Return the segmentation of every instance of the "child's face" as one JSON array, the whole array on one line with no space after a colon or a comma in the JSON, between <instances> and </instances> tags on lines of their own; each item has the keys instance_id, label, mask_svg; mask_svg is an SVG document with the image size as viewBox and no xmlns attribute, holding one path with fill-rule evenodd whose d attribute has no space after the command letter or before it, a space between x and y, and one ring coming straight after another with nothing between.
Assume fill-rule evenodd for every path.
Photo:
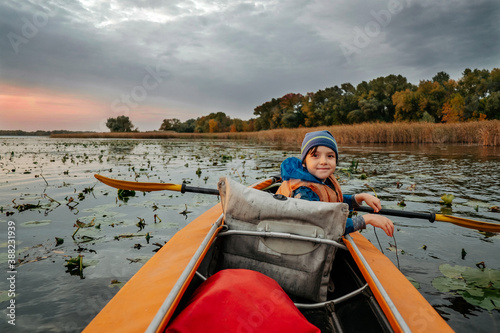
<instances>
[{"instance_id":1,"label":"child's face","mask_svg":"<svg viewBox=\"0 0 500 333\"><path fill-rule=\"evenodd\" d=\"M316 152L314 148L310 150L306 157L304 161L305 166L310 173L320 180L325 181L328 177L334 173L336 166L336 157L335 153L332 149L325 146L317 146Z\"/></svg>"}]
</instances>

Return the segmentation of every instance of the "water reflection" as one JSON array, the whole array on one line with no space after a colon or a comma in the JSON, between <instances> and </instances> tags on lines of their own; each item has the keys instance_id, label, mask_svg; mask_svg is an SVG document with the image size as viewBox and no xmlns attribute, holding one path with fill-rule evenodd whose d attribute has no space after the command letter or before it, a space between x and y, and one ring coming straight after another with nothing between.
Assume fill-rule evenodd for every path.
<instances>
[{"instance_id":1,"label":"water reflection","mask_svg":"<svg viewBox=\"0 0 500 333\"><path fill-rule=\"evenodd\" d=\"M108 149L110 154L125 155L131 154L133 151L140 143L139 141L125 140L115 140L117 141L112 141L108 143Z\"/></svg>"}]
</instances>

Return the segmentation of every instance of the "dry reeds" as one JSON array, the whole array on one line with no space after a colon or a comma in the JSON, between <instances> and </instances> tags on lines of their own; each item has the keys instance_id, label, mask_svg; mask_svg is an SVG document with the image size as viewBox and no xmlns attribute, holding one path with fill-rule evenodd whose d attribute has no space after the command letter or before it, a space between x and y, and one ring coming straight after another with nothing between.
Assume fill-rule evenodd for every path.
<instances>
[{"instance_id":1,"label":"dry reeds","mask_svg":"<svg viewBox=\"0 0 500 333\"><path fill-rule=\"evenodd\" d=\"M494 120L473 122L437 124L420 122L370 123L347 125L326 126L313 128L279 129L255 132L205 133L148 132L132 132L55 134L50 136L56 138L122 138L145 139L165 139L174 138L197 139L226 139L245 140L257 143L278 143L285 146L295 146L300 145L306 132L320 130L330 130L339 144L378 143L401 143L434 144L438 143L445 144L464 144L490 146L500 146L500 120Z\"/></svg>"}]
</instances>

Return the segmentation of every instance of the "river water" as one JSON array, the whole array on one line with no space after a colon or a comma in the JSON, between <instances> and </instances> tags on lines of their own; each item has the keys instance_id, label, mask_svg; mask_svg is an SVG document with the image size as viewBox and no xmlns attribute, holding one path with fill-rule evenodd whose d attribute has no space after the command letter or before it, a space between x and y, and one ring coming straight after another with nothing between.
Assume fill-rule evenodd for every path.
<instances>
[{"instance_id":1,"label":"river water","mask_svg":"<svg viewBox=\"0 0 500 333\"><path fill-rule=\"evenodd\" d=\"M0 331L80 332L130 277L173 235L205 210L219 201L216 196L189 193L165 192L136 193L131 197L119 197L117 191L95 180L94 173L118 179L151 182L187 183L192 186L215 188L218 178L225 175L246 184L279 174L279 164L285 157L298 156L298 147L263 146L233 141L200 140L54 139L43 137L0 137ZM500 223L500 215L493 206L500 206L500 147L427 145L365 145L340 147L337 173L345 194L364 192L375 194L382 200L384 208L442 213L483 221ZM449 223L395 217L396 232L394 239L370 228L362 232L391 259L457 332L500 332L500 235L460 227ZM12 243L16 248L15 255L18 262L12 274L8 259ZM455 195L451 207L440 203L443 194ZM85 268L79 270L80 257ZM76 259L76 267L67 266Z\"/></svg>"}]
</instances>

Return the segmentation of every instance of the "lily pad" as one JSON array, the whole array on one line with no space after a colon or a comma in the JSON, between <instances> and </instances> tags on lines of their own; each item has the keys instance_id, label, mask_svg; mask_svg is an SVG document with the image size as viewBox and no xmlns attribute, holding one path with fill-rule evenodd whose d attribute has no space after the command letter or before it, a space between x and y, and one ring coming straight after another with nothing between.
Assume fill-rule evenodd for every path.
<instances>
[{"instance_id":1,"label":"lily pad","mask_svg":"<svg viewBox=\"0 0 500 333\"><path fill-rule=\"evenodd\" d=\"M407 278L410 282L416 289L420 289L420 285L419 282L417 282L414 278L408 277Z\"/></svg>"},{"instance_id":2,"label":"lily pad","mask_svg":"<svg viewBox=\"0 0 500 333\"><path fill-rule=\"evenodd\" d=\"M452 266L448 264L444 264L439 266L439 270L443 273L444 276L453 279L459 279L462 277L462 273L469 267L455 265L457 266Z\"/></svg>"},{"instance_id":3,"label":"lily pad","mask_svg":"<svg viewBox=\"0 0 500 333\"><path fill-rule=\"evenodd\" d=\"M22 226L27 227L35 227L47 225L51 223L53 221L49 220L42 220L38 221L29 221L21 223Z\"/></svg>"},{"instance_id":4,"label":"lily pad","mask_svg":"<svg viewBox=\"0 0 500 333\"><path fill-rule=\"evenodd\" d=\"M490 203L486 202L476 201L477 200L472 200L470 201L465 202L461 205L472 207L474 208L479 207L484 208L488 208L490 207Z\"/></svg>"},{"instance_id":5,"label":"lily pad","mask_svg":"<svg viewBox=\"0 0 500 333\"><path fill-rule=\"evenodd\" d=\"M0 303L5 302L10 300L12 298L9 296L9 292L6 290L0 290Z\"/></svg>"},{"instance_id":6,"label":"lily pad","mask_svg":"<svg viewBox=\"0 0 500 333\"><path fill-rule=\"evenodd\" d=\"M432 285L441 292L448 293L461 296L470 304L490 311L496 309L500 310L500 271L487 268L474 268L456 265L452 266L448 264L444 264L439 267L444 276L438 277L433 280Z\"/></svg>"},{"instance_id":7,"label":"lily pad","mask_svg":"<svg viewBox=\"0 0 500 333\"><path fill-rule=\"evenodd\" d=\"M467 267L467 269L463 272L462 276L468 283L473 284L478 287L485 288L490 288L492 287L500 289L500 271L487 268L483 269L476 269Z\"/></svg>"},{"instance_id":8,"label":"lily pad","mask_svg":"<svg viewBox=\"0 0 500 333\"><path fill-rule=\"evenodd\" d=\"M463 290L467 288L467 285L465 281L451 278L443 277L438 277L432 280L432 284L435 288L441 292L446 293L454 293L457 291Z\"/></svg>"},{"instance_id":9,"label":"lily pad","mask_svg":"<svg viewBox=\"0 0 500 333\"><path fill-rule=\"evenodd\" d=\"M481 296L474 295L470 290L464 291L461 296L469 303L476 306L480 307L489 311L491 311L495 309L500 310L500 291L497 289L489 290L491 289L483 289L483 295Z\"/></svg>"},{"instance_id":10,"label":"lily pad","mask_svg":"<svg viewBox=\"0 0 500 333\"><path fill-rule=\"evenodd\" d=\"M6 263L8 260L8 254L5 250L5 252L0 252L0 264Z\"/></svg>"}]
</instances>

